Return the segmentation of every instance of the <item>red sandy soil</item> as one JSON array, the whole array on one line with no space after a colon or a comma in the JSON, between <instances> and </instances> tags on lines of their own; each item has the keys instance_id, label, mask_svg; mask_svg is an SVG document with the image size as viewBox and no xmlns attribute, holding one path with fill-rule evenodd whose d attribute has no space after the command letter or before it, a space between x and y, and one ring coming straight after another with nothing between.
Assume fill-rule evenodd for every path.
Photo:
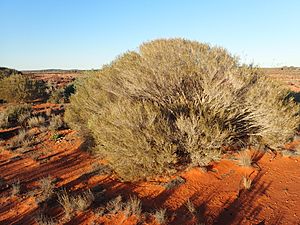
<instances>
[{"instance_id":1,"label":"red sandy soil","mask_svg":"<svg viewBox=\"0 0 300 225\"><path fill-rule=\"evenodd\" d=\"M264 70L266 74L266 75L275 80L277 80L283 83L284 84L293 91L298 92L300 91L300 68L296 67L284 67L280 68L265 68Z\"/></svg>"},{"instance_id":2,"label":"red sandy soil","mask_svg":"<svg viewBox=\"0 0 300 225\"><path fill-rule=\"evenodd\" d=\"M82 71L62 71L64 72L56 71L49 72L37 71L23 71L22 73L25 75L37 80L41 80L52 83L55 86L60 87L67 86L65 85L75 80L75 78L77 78L81 76L84 76L85 73Z\"/></svg>"},{"instance_id":3,"label":"red sandy soil","mask_svg":"<svg viewBox=\"0 0 300 225\"><path fill-rule=\"evenodd\" d=\"M37 224L35 217L42 214L52 218L59 224L80 224L131 225L138 224L159 225L152 215L158 209L166 209L166 224L209 224L241 224L245 225L262 224L277 224L288 225L300 224L300 158L294 157L286 157L268 152L250 151L255 157L252 167L240 167L233 158L238 156L225 156L224 159L211 165L206 171L200 168L193 168L178 174L170 178L163 178L152 181L138 182L134 183L122 182L112 173L101 173L94 168L105 168L105 161L97 156L85 151L86 149L80 137L76 131L66 129L57 132L63 136L58 140L52 140L54 132L49 130L41 132L38 128L34 128L35 138L39 141L29 150L21 153L16 150L6 150L4 146L9 140L7 136L0 145L0 224ZM63 189L74 195L89 189L93 192L95 199L94 203L85 211L76 211L69 221L65 218L63 209L57 201L56 194L47 202L38 205L37 201L41 193L38 180L48 176L55 178L55 193L61 193ZM125 200L132 196L137 196L142 202L142 212L141 216L131 215L127 216L124 212L102 215L100 211L105 208L108 202L119 195ZM47 103L34 106L35 113L45 112L50 107L54 113L63 112L63 106L61 105ZM168 190L165 184L179 177L183 178L184 182ZM243 176L249 177L252 181L251 189L247 190L241 185ZM10 187L18 181L20 182L21 190L19 194L12 196ZM285 146L292 150L297 150L300 146L300 141L295 141ZM0 131L0 138L19 129L18 127L12 129ZM186 206L189 201L193 203L196 212L191 213Z\"/></svg>"}]
</instances>

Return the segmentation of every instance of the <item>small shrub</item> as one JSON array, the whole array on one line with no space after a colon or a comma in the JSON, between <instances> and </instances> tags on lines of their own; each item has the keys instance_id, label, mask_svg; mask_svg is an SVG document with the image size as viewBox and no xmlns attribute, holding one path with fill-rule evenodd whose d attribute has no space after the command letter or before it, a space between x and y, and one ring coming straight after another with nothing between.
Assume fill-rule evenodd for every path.
<instances>
[{"instance_id":1,"label":"small shrub","mask_svg":"<svg viewBox=\"0 0 300 225\"><path fill-rule=\"evenodd\" d=\"M122 197L120 195L118 196L114 199L108 202L106 206L106 211L110 214L116 214L116 213L121 211L123 210L123 206L124 206L122 201Z\"/></svg>"},{"instance_id":2,"label":"small shrub","mask_svg":"<svg viewBox=\"0 0 300 225\"><path fill-rule=\"evenodd\" d=\"M73 83L71 83L67 85L64 89L64 98L65 102L69 102L69 100L72 94L73 95L75 93L76 89L75 88L75 84Z\"/></svg>"},{"instance_id":3,"label":"small shrub","mask_svg":"<svg viewBox=\"0 0 300 225\"><path fill-rule=\"evenodd\" d=\"M76 209L81 211L85 211L93 202L95 199L94 195L93 194L90 190L88 190L84 192L73 197L71 200L75 206Z\"/></svg>"},{"instance_id":4,"label":"small shrub","mask_svg":"<svg viewBox=\"0 0 300 225\"><path fill-rule=\"evenodd\" d=\"M182 39L161 39L146 43L140 46L139 51L126 53L110 64L105 66L97 73L82 79L76 83L76 93L70 97L70 104L65 113L65 120L73 129L77 129L94 141L94 149L106 158L113 169L122 179L131 181L149 178L154 176L172 174L192 166L207 166L210 162L219 160L224 152L224 146L230 146L234 145L240 148L259 145L268 146L276 149L292 138L300 122L299 106L285 97L289 94L282 86L266 78L260 70L252 66L242 65L224 49Z\"/></svg>"},{"instance_id":5,"label":"small shrub","mask_svg":"<svg viewBox=\"0 0 300 225\"><path fill-rule=\"evenodd\" d=\"M0 79L2 79L6 77L8 77L15 74L22 74L21 72L14 69L12 69L4 67L0 67Z\"/></svg>"},{"instance_id":6,"label":"small shrub","mask_svg":"<svg viewBox=\"0 0 300 225\"><path fill-rule=\"evenodd\" d=\"M50 96L48 100L48 102L52 103L56 103L56 104L65 102L64 101L64 90L63 88L59 88L57 89L56 89L52 91Z\"/></svg>"},{"instance_id":7,"label":"small shrub","mask_svg":"<svg viewBox=\"0 0 300 225\"><path fill-rule=\"evenodd\" d=\"M0 99L2 99L8 102L29 102L39 98L45 97L46 95L46 86L44 82L43 81L33 80L24 75L11 75L13 76L6 77L0 80Z\"/></svg>"},{"instance_id":8,"label":"small shrub","mask_svg":"<svg viewBox=\"0 0 300 225\"><path fill-rule=\"evenodd\" d=\"M19 125L23 124L24 122L31 114L32 109L30 105L26 104L22 104L24 105L19 105L11 106L7 107L4 111L0 112L0 127L1 129L10 128Z\"/></svg>"},{"instance_id":9,"label":"small shrub","mask_svg":"<svg viewBox=\"0 0 300 225\"><path fill-rule=\"evenodd\" d=\"M62 103L69 102L69 99L71 95L75 93L75 89L74 84L71 83L64 88L59 88L52 90L50 97L49 96L48 102L55 103Z\"/></svg>"},{"instance_id":10,"label":"small shrub","mask_svg":"<svg viewBox=\"0 0 300 225\"><path fill-rule=\"evenodd\" d=\"M35 116L37 117L33 117L29 119L28 120L28 126L32 128L33 127L39 127L45 124L45 118L41 116Z\"/></svg>"},{"instance_id":11,"label":"small shrub","mask_svg":"<svg viewBox=\"0 0 300 225\"><path fill-rule=\"evenodd\" d=\"M55 131L60 129L63 128L64 124L63 119L60 115L55 115L57 116L53 116L50 121L49 128L50 130Z\"/></svg>"},{"instance_id":12,"label":"small shrub","mask_svg":"<svg viewBox=\"0 0 300 225\"><path fill-rule=\"evenodd\" d=\"M184 184L186 182L184 178L183 180L183 178L179 176L175 178L168 182L163 185L167 190L170 190L175 188L182 184Z\"/></svg>"}]
</instances>

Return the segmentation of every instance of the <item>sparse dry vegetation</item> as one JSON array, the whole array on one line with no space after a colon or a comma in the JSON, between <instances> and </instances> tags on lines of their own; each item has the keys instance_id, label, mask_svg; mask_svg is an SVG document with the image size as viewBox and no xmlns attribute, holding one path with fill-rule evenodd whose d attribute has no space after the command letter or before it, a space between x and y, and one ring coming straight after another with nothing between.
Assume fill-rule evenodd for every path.
<instances>
[{"instance_id":1,"label":"sparse dry vegetation","mask_svg":"<svg viewBox=\"0 0 300 225\"><path fill-rule=\"evenodd\" d=\"M140 217L142 211L141 207L141 203L140 198L139 200L136 196L132 197L132 195L129 200L126 203L124 207L124 212L127 217L129 217L133 215L138 216L136 217Z\"/></svg>"},{"instance_id":2,"label":"sparse dry vegetation","mask_svg":"<svg viewBox=\"0 0 300 225\"><path fill-rule=\"evenodd\" d=\"M84 79L77 83L76 94L71 97L71 103L66 112L65 119L72 128L80 130L84 135L94 141L94 149L106 158L114 170L125 180L136 180L154 176L171 174L190 166L206 166L212 161L220 159L224 146L234 145L240 147L255 145L261 145L276 148L292 138L299 123L298 108L292 100L286 98L288 92L278 84L266 78L259 69L250 66L242 65L224 49L210 46L196 42L180 39L162 39L149 42L141 45L138 52L128 52L103 68L99 73Z\"/></svg>"},{"instance_id":3,"label":"sparse dry vegetation","mask_svg":"<svg viewBox=\"0 0 300 225\"><path fill-rule=\"evenodd\" d=\"M44 216L46 215L40 214L42 215L39 215L35 217L35 221L40 225L56 225L57 223L51 218Z\"/></svg>"},{"instance_id":4,"label":"sparse dry vegetation","mask_svg":"<svg viewBox=\"0 0 300 225\"><path fill-rule=\"evenodd\" d=\"M65 190L60 194L58 196L58 201L61 205L63 208L65 213L65 217L68 219L70 219L76 210L83 211L87 209L93 202L95 199L95 198L92 192L89 190L83 192L74 196L70 196L68 192Z\"/></svg>"},{"instance_id":5,"label":"sparse dry vegetation","mask_svg":"<svg viewBox=\"0 0 300 225\"><path fill-rule=\"evenodd\" d=\"M50 176L46 177L45 177L40 180L39 183L41 191L41 194L38 199L38 202L42 202L47 200L48 199L54 194L54 190L55 186L54 181Z\"/></svg>"},{"instance_id":6,"label":"sparse dry vegetation","mask_svg":"<svg viewBox=\"0 0 300 225\"><path fill-rule=\"evenodd\" d=\"M19 148L25 148L31 146L34 142L34 133L30 131L27 131L23 129L19 131L18 135L14 136L9 142L8 144L8 148L13 149L13 150Z\"/></svg>"}]
</instances>

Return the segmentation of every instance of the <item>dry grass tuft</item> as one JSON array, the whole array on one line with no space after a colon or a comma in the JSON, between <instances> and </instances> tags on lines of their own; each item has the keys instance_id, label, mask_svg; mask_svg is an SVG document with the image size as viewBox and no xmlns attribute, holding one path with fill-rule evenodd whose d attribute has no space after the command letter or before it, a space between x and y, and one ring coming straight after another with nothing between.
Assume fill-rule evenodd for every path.
<instances>
[{"instance_id":1,"label":"dry grass tuft","mask_svg":"<svg viewBox=\"0 0 300 225\"><path fill-rule=\"evenodd\" d=\"M166 224L167 220L166 215L166 209L159 209L161 210L157 210L154 214L154 217L156 221L160 224Z\"/></svg>"},{"instance_id":2,"label":"dry grass tuft","mask_svg":"<svg viewBox=\"0 0 300 225\"><path fill-rule=\"evenodd\" d=\"M243 176L242 179L242 185L244 189L249 190L250 189L252 185L252 181L249 177L245 176Z\"/></svg>"},{"instance_id":3,"label":"dry grass tuft","mask_svg":"<svg viewBox=\"0 0 300 225\"><path fill-rule=\"evenodd\" d=\"M41 116L35 116L37 117L33 117L29 119L28 120L27 122L29 127L31 128L34 127L39 127L44 125L45 123L45 118Z\"/></svg>"},{"instance_id":4,"label":"dry grass tuft","mask_svg":"<svg viewBox=\"0 0 300 225\"><path fill-rule=\"evenodd\" d=\"M106 207L106 211L110 214L117 214L115 213L122 211L123 209L123 205L122 198L120 195L118 196L112 200L107 203Z\"/></svg>"},{"instance_id":5,"label":"dry grass tuft","mask_svg":"<svg viewBox=\"0 0 300 225\"><path fill-rule=\"evenodd\" d=\"M75 209L75 208L69 195L65 189L61 194L58 195L58 200L59 204L63 207L65 213L65 217L68 219L70 219L72 216Z\"/></svg>"},{"instance_id":6,"label":"dry grass tuft","mask_svg":"<svg viewBox=\"0 0 300 225\"><path fill-rule=\"evenodd\" d=\"M142 211L141 206L141 202L135 195L134 197L130 197L130 198L126 203L124 207L124 208L123 212L124 210L125 215L129 217L133 215L137 216L139 218L141 214Z\"/></svg>"},{"instance_id":7,"label":"dry grass tuft","mask_svg":"<svg viewBox=\"0 0 300 225\"><path fill-rule=\"evenodd\" d=\"M81 211L85 211L86 209L90 207L90 206L93 202L95 199L94 195L93 194L90 190L88 190L72 198L72 201L75 206L76 209Z\"/></svg>"},{"instance_id":8,"label":"dry grass tuft","mask_svg":"<svg viewBox=\"0 0 300 225\"><path fill-rule=\"evenodd\" d=\"M252 160L252 156L251 156L250 152L246 151L242 151L239 153L238 164L241 166L247 167L251 167L253 162Z\"/></svg>"},{"instance_id":9,"label":"dry grass tuft","mask_svg":"<svg viewBox=\"0 0 300 225\"><path fill-rule=\"evenodd\" d=\"M55 184L54 183L54 179L49 176L48 177L42 178L39 182L40 187L41 191L41 195L38 200L38 202L43 202L50 198L54 193Z\"/></svg>"},{"instance_id":10,"label":"dry grass tuft","mask_svg":"<svg viewBox=\"0 0 300 225\"><path fill-rule=\"evenodd\" d=\"M58 201L61 205L63 208L65 213L65 217L68 219L70 219L76 210L83 211L87 209L93 202L95 199L93 193L89 190L75 196L70 196L65 189L61 194L58 195Z\"/></svg>"}]
</instances>

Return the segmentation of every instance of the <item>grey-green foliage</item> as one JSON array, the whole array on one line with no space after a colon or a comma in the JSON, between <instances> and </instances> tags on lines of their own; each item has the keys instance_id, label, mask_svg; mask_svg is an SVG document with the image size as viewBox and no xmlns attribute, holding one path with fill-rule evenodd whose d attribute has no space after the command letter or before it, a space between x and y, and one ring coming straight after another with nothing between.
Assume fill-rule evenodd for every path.
<instances>
[{"instance_id":1,"label":"grey-green foliage","mask_svg":"<svg viewBox=\"0 0 300 225\"><path fill-rule=\"evenodd\" d=\"M94 140L95 150L105 156L112 167L124 180L134 180L159 175L165 175L185 168L189 166L206 166L213 160L217 160L222 156L224 146L240 146L260 144L277 147L292 137L299 123L298 108L292 101L284 100L288 92L274 82L264 77L260 70L251 66L242 65L224 49L182 39L161 39L142 44L137 52L128 52L118 58L110 64L103 67L99 72L77 82L76 94L71 97L71 105L66 109L65 119L73 129L77 129Z\"/></svg>"}]
</instances>

